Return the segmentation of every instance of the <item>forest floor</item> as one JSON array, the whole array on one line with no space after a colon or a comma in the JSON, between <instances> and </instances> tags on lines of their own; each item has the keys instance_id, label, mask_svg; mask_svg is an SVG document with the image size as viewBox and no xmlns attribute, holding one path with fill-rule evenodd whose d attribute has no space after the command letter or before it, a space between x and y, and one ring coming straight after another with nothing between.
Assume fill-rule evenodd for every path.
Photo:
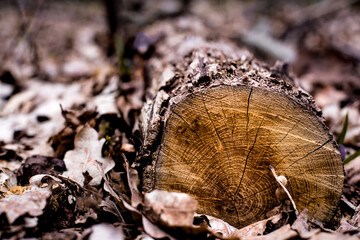
<instances>
[{"instance_id":1,"label":"forest floor","mask_svg":"<svg viewBox=\"0 0 360 240\"><path fill-rule=\"evenodd\" d=\"M358 239L360 232L360 157L356 157L360 146L360 24L360 7L357 1L307 1L301 4L296 1L172 1L159 0L130 1L118 7L118 20L113 28L109 23L104 1L22 1L3 1L0 6L0 238L88 239L215 239L220 238L243 239L257 236L262 239ZM334 137L338 138L346 124L346 135L338 142L344 159L354 158L345 167L345 184L336 222L327 225L308 219L305 211L296 218L288 211L277 218L273 217L239 230L218 219L207 216L196 216L192 227L165 227L149 221L142 208L155 208L154 204L144 202L142 193L137 190L139 179L136 171L131 166L141 145L141 139L138 129L138 117L145 98L147 82L144 70L149 46L155 43L140 34L142 28L160 20L164 21L186 15L194 15L214 30L214 34L233 41L241 47L249 49L255 57L272 66L279 60L288 62L289 71L303 89L311 94L322 111L326 123ZM177 218L178 211L167 217ZM184 209L188 202L184 199Z\"/></svg>"}]
</instances>

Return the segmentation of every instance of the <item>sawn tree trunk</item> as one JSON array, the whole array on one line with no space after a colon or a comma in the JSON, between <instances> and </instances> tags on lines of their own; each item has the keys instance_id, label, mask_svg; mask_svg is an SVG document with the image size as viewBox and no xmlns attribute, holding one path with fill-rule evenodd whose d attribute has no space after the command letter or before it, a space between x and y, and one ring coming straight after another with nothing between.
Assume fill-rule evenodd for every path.
<instances>
[{"instance_id":1,"label":"sawn tree trunk","mask_svg":"<svg viewBox=\"0 0 360 240\"><path fill-rule=\"evenodd\" d=\"M269 169L270 165L274 167L276 174L285 176L288 182L286 186L300 211L307 207L310 216L326 223L332 220L337 208L342 189L344 176L342 161L335 142L332 137L311 97L297 86L284 70L284 65L280 64L270 67L256 60L246 51L240 49L232 43L221 39L198 21L191 18L184 18L179 20L156 24L144 31L156 41L156 49L149 62L147 69L149 84L146 102L141 115L141 127L143 135L143 145L138 160L143 176L142 187L145 192L157 189L187 193L199 201L198 212L220 218L237 227L241 227L265 218L266 213L279 204L275 192L279 185Z\"/></svg>"}]
</instances>

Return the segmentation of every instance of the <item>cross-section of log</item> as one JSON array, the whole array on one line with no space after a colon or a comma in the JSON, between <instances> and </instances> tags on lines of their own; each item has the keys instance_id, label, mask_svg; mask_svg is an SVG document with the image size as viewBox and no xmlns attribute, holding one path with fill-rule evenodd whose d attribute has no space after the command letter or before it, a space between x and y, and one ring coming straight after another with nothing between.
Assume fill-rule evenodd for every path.
<instances>
[{"instance_id":1,"label":"cross-section of log","mask_svg":"<svg viewBox=\"0 0 360 240\"><path fill-rule=\"evenodd\" d=\"M148 34L153 36L165 29L167 33L158 44L157 53L149 62L149 74L151 81L148 100L142 111L142 127L144 138L144 143L139 160L144 167L143 190L148 191L156 189L188 193L200 202L198 212L218 217L237 227L241 227L265 218L266 213L279 204L274 191L280 187L268 167L272 165L278 175L283 175L288 179L287 188L300 211L307 207L310 216L324 222L330 222L338 205L343 183L343 170L342 161L333 138L324 124L319 112L310 96L296 86L288 76L277 68L270 68L255 60L250 60L248 55L230 43L208 40L191 34L197 27L193 20L171 23L177 31L168 26L159 24L148 30Z\"/></svg>"}]
</instances>

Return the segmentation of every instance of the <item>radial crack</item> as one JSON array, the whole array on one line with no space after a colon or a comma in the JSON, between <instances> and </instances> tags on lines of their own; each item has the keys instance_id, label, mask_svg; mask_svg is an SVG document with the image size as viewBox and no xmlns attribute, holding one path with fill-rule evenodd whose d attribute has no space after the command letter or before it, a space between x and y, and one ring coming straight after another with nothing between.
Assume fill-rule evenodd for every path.
<instances>
[{"instance_id":1,"label":"radial crack","mask_svg":"<svg viewBox=\"0 0 360 240\"><path fill-rule=\"evenodd\" d=\"M225 142L222 141L218 132L213 121L207 108L204 99L203 95L202 97L202 101L207 114L209 119L210 120L218 138L220 142L220 144L223 144L225 149L225 153L228 161L229 167L231 170L231 162L228 153L227 148ZM233 202L233 203L236 213L238 221L239 221L239 215L235 202ZM227 178L228 184L231 184L229 180L227 175L226 174ZM240 222L239 223L240 225Z\"/></svg>"},{"instance_id":2,"label":"radial crack","mask_svg":"<svg viewBox=\"0 0 360 240\"><path fill-rule=\"evenodd\" d=\"M173 113L176 115L187 124L190 130L195 133L198 137L198 138L202 140L198 133L193 129L192 128L191 126L181 115L174 111Z\"/></svg>"},{"instance_id":3,"label":"radial crack","mask_svg":"<svg viewBox=\"0 0 360 240\"><path fill-rule=\"evenodd\" d=\"M295 127L298 124L299 120L286 132L286 133L283 138L274 145L272 146L274 147L281 143L289 134ZM265 151L265 152L262 157L261 160L262 160L267 153L270 147L270 144ZM293 152L290 152L290 153L286 155L283 159L279 160L281 161L275 165L275 167L286 157ZM263 176L264 176L264 172L263 174L259 176L259 178ZM274 152L273 150L272 154Z\"/></svg>"},{"instance_id":4,"label":"radial crack","mask_svg":"<svg viewBox=\"0 0 360 240\"><path fill-rule=\"evenodd\" d=\"M270 147L275 147L283 141L289 134L294 128L298 123L300 121L297 121L286 133L282 139L278 141L275 145L271 146L271 144L267 146L267 147L262 157L261 156L261 160L263 159L266 154L267 154ZM275 152L273 150L272 153L270 155Z\"/></svg>"},{"instance_id":5,"label":"radial crack","mask_svg":"<svg viewBox=\"0 0 360 240\"><path fill-rule=\"evenodd\" d=\"M177 116L183 121L185 122L191 131L195 133L200 140L201 142L204 146L208 146L211 150L211 146L205 142L203 140L197 132L196 130L192 129L190 124L180 115L176 112L174 111L173 113Z\"/></svg>"},{"instance_id":6,"label":"radial crack","mask_svg":"<svg viewBox=\"0 0 360 240\"><path fill-rule=\"evenodd\" d=\"M298 120L292 127L285 135L278 143L273 146L276 146L282 142L297 125L298 124L300 120Z\"/></svg>"},{"instance_id":7,"label":"radial crack","mask_svg":"<svg viewBox=\"0 0 360 240\"><path fill-rule=\"evenodd\" d=\"M248 139L248 131L249 117L249 113L250 99L252 94L253 88L251 88L249 94L247 102L246 119L247 117L246 129L246 133Z\"/></svg>"},{"instance_id":8,"label":"radial crack","mask_svg":"<svg viewBox=\"0 0 360 240\"><path fill-rule=\"evenodd\" d=\"M256 143L259 131L264 120L265 116L264 116L261 121L256 133L254 141L246 157L245 162L244 168L241 178L234 195L234 199L235 199L239 191L244 175L246 170L249 157Z\"/></svg>"},{"instance_id":9,"label":"radial crack","mask_svg":"<svg viewBox=\"0 0 360 240\"><path fill-rule=\"evenodd\" d=\"M211 122L214 129L219 140L220 144L223 144L225 149L225 154L226 154L229 166L231 169L231 162L228 154L227 147L225 143L221 138L214 123L206 106L203 96L202 97L202 101L207 114L209 119ZM230 182L229 183L230 185Z\"/></svg>"},{"instance_id":10,"label":"radial crack","mask_svg":"<svg viewBox=\"0 0 360 240\"><path fill-rule=\"evenodd\" d=\"M294 165L296 163L300 160L304 159L305 158L313 153L317 151L323 147L327 144L333 140L330 139L328 140L323 144L317 148L308 153L304 156L296 160L285 169L287 169Z\"/></svg>"}]
</instances>

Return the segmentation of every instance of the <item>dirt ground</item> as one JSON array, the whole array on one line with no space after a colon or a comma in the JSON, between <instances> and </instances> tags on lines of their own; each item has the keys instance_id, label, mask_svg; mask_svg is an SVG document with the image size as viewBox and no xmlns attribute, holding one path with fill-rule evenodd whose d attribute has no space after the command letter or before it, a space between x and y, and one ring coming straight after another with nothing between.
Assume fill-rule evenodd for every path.
<instances>
[{"instance_id":1,"label":"dirt ground","mask_svg":"<svg viewBox=\"0 0 360 240\"><path fill-rule=\"evenodd\" d=\"M35 238L50 239L290 239L359 239L360 233L360 153L360 25L360 1L351 0L265 1L147 0L119 1L115 0L93 1L45 1L0 1L0 238L9 239ZM278 214L239 230L219 219L203 215L194 215L193 200L185 196L165 192L153 197L180 201L176 211L164 214L165 222L177 218L171 225L150 221L146 209L155 209L157 204L165 206L167 203L155 203L138 190L139 178L137 171L132 166L142 141L138 123L148 84L146 64L156 43L142 33L145 28L158 21L171 21L186 16L196 17L212 30L214 35L232 41L242 48L247 49L258 59L269 65L282 61L284 67L304 90L311 94L319 107L330 131L338 141L341 154L344 160L345 182L337 216L334 222L326 225L308 217L305 210L296 216L290 206L283 208ZM183 227L179 216L185 212L193 224Z\"/></svg>"}]
</instances>

